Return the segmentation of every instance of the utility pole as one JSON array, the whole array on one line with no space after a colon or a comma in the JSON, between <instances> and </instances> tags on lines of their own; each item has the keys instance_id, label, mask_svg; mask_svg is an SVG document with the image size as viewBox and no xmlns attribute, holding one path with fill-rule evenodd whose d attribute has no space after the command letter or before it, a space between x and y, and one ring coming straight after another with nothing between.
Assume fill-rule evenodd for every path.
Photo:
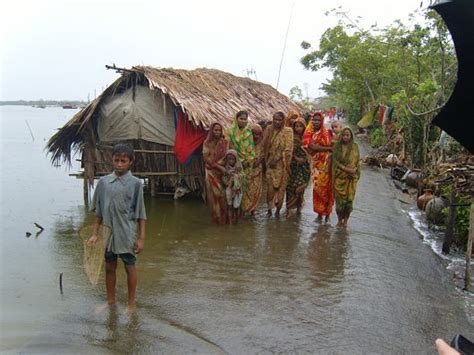
<instances>
[{"instance_id":1,"label":"utility pole","mask_svg":"<svg viewBox=\"0 0 474 355\"><path fill-rule=\"evenodd\" d=\"M293 11L295 3L293 3L291 8L289 20L287 29L285 37L283 49L281 59L279 68L278 77L276 85L276 89L278 89L280 78L281 72L284 56L286 49L287 40L291 22Z\"/></svg>"}]
</instances>

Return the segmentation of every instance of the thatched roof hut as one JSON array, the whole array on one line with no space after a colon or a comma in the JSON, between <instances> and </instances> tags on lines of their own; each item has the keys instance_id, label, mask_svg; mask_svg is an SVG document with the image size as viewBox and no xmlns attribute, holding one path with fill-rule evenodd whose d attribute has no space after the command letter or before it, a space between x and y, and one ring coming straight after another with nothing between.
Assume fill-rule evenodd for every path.
<instances>
[{"instance_id":1,"label":"thatched roof hut","mask_svg":"<svg viewBox=\"0 0 474 355\"><path fill-rule=\"evenodd\" d=\"M94 178L105 174L111 171L110 147L117 141L126 141L134 147L136 154L133 173L150 181L150 188L153 194L155 189L172 192L177 185L184 185L192 191L201 192L203 187L203 165L199 149L206 134L206 130L212 122L219 121L226 127L230 125L237 110L246 109L249 113L249 121L254 122L265 119L269 120L276 111L286 112L300 109L297 105L269 85L213 69L182 70L167 68L161 69L142 66L138 66L131 69L121 69L121 76L98 97L75 115L48 141L47 148L53 163L66 162L70 164L74 153L80 152L84 176L91 184ZM194 153L194 159L189 158Z\"/></svg>"}]
</instances>

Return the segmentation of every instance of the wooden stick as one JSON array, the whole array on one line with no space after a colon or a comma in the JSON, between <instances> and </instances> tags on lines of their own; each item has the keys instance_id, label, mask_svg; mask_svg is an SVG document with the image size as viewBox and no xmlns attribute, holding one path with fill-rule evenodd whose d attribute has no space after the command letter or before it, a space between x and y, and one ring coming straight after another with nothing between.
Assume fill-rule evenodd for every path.
<instances>
[{"instance_id":1,"label":"wooden stick","mask_svg":"<svg viewBox=\"0 0 474 355\"><path fill-rule=\"evenodd\" d=\"M63 295L63 273L60 273L59 277L59 281L60 291L61 295Z\"/></svg>"},{"instance_id":2,"label":"wooden stick","mask_svg":"<svg viewBox=\"0 0 474 355\"><path fill-rule=\"evenodd\" d=\"M28 128L33 141L35 140L32 130L27 120L25 120L26 124Z\"/></svg>"},{"instance_id":3,"label":"wooden stick","mask_svg":"<svg viewBox=\"0 0 474 355\"><path fill-rule=\"evenodd\" d=\"M471 263L472 247L474 235L474 204L471 204L470 211L469 226L469 230L467 246L466 251L466 258L465 283L464 290L470 291L471 281Z\"/></svg>"},{"instance_id":4,"label":"wooden stick","mask_svg":"<svg viewBox=\"0 0 474 355\"><path fill-rule=\"evenodd\" d=\"M34 222L34 225L38 228L42 230L44 230L44 228L40 225L38 223Z\"/></svg>"},{"instance_id":5,"label":"wooden stick","mask_svg":"<svg viewBox=\"0 0 474 355\"><path fill-rule=\"evenodd\" d=\"M146 150L134 149L134 153L142 153L161 154L175 154L174 151L170 150ZM104 148L105 149L113 149L113 146L104 145L100 145L99 147L98 145L98 149Z\"/></svg>"}]
</instances>

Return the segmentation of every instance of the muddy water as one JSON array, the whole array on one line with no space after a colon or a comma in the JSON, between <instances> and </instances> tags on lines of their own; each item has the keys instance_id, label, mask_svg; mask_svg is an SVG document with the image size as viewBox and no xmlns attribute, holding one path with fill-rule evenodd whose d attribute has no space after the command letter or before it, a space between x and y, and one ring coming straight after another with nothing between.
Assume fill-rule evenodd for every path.
<instances>
[{"instance_id":1,"label":"muddy water","mask_svg":"<svg viewBox=\"0 0 474 355\"><path fill-rule=\"evenodd\" d=\"M474 334L473 328L467 320L463 296L457 291L442 261L420 238L400 206L389 183L379 171L364 168L353 217L347 230L335 228L335 216L328 225L318 225L311 209L311 190L307 191L307 205L301 216L266 218L263 205L254 218L246 220L236 226L217 227L211 224L207 209L198 200L147 199L146 204L149 219L146 245L137 265L139 275L138 310L133 316L125 313L126 288L124 274L120 269L118 287L119 305L114 309L104 308L105 290L102 282L97 286L90 285L82 269L82 243L78 235L80 228L91 223L92 217L84 206L81 181L69 176L64 167L52 168L43 150L46 141L73 113L59 108L0 107L1 117L1 349L13 352L38 353L190 353L255 353L259 352L366 353L432 351L435 337L451 338L455 333ZM34 221L44 226L46 231L36 236ZM64 295L60 294L58 280L61 272L64 279ZM30 124L35 138L33 142L25 121Z\"/></svg>"}]
</instances>

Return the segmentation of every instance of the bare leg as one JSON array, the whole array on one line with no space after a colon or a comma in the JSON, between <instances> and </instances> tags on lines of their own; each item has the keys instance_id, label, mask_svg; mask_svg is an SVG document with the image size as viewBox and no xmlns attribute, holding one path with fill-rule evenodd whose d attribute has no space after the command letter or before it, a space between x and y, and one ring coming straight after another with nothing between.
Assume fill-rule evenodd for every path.
<instances>
[{"instance_id":1,"label":"bare leg","mask_svg":"<svg viewBox=\"0 0 474 355\"><path fill-rule=\"evenodd\" d=\"M275 217L280 217L280 208L277 207L275 214Z\"/></svg>"},{"instance_id":2,"label":"bare leg","mask_svg":"<svg viewBox=\"0 0 474 355\"><path fill-rule=\"evenodd\" d=\"M116 284L116 276L117 260L114 261L108 262L106 262L106 267L105 265L106 275L106 285L107 297L107 301L109 305L114 305L116 302L116 296L115 292Z\"/></svg>"},{"instance_id":3,"label":"bare leg","mask_svg":"<svg viewBox=\"0 0 474 355\"><path fill-rule=\"evenodd\" d=\"M325 223L328 223L330 218L330 215L326 215L325 218Z\"/></svg>"},{"instance_id":4,"label":"bare leg","mask_svg":"<svg viewBox=\"0 0 474 355\"><path fill-rule=\"evenodd\" d=\"M297 215L300 215L301 214L302 204L302 197L300 196L299 195L296 203L296 211Z\"/></svg>"},{"instance_id":5,"label":"bare leg","mask_svg":"<svg viewBox=\"0 0 474 355\"><path fill-rule=\"evenodd\" d=\"M135 265L125 265L125 270L127 274L128 297L127 311L132 312L134 311L136 306L135 303L135 299L137 283L137 274Z\"/></svg>"},{"instance_id":6,"label":"bare leg","mask_svg":"<svg viewBox=\"0 0 474 355\"><path fill-rule=\"evenodd\" d=\"M349 217L350 217L351 211L352 210L349 210L345 212L344 225L345 226L347 226Z\"/></svg>"},{"instance_id":7,"label":"bare leg","mask_svg":"<svg viewBox=\"0 0 474 355\"><path fill-rule=\"evenodd\" d=\"M343 220L344 218L342 213L341 212L337 212L337 216L338 220L337 226L342 226L343 224Z\"/></svg>"},{"instance_id":8,"label":"bare leg","mask_svg":"<svg viewBox=\"0 0 474 355\"><path fill-rule=\"evenodd\" d=\"M316 221L320 223L321 221L322 223L322 215L320 214L319 213Z\"/></svg>"},{"instance_id":9,"label":"bare leg","mask_svg":"<svg viewBox=\"0 0 474 355\"><path fill-rule=\"evenodd\" d=\"M267 216L272 216L272 210L274 206L274 202L275 192L272 186L268 186L267 189Z\"/></svg>"}]
</instances>

